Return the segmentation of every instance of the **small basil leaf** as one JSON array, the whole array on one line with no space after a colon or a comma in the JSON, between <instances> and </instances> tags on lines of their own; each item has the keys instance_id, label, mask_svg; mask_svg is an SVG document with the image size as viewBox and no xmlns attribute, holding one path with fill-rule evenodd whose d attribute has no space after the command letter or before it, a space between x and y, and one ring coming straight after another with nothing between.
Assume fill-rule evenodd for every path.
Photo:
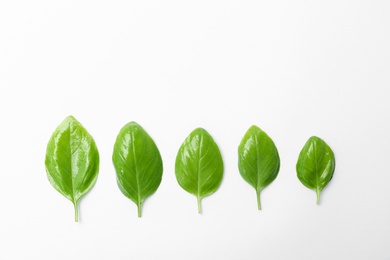
<instances>
[{"instance_id":1,"label":"small basil leaf","mask_svg":"<svg viewBox=\"0 0 390 260\"><path fill-rule=\"evenodd\" d=\"M112 158L117 177L117 183L122 193L136 204L138 208L138 217L141 217L142 213L142 203L157 190L161 182L163 170L162 158L156 144L143 128L135 122L130 122L121 129L116 139Z\"/></svg>"},{"instance_id":2,"label":"small basil leaf","mask_svg":"<svg viewBox=\"0 0 390 260\"><path fill-rule=\"evenodd\" d=\"M45 163L48 178L52 186L59 192L67 198L74 204L75 214L75 221L78 222L78 204L80 200L94 185L97 179L99 167L99 154L95 143L92 137L80 123L74 117L69 116L55 129L48 143L47 147Z\"/></svg>"},{"instance_id":3,"label":"small basil leaf","mask_svg":"<svg viewBox=\"0 0 390 260\"><path fill-rule=\"evenodd\" d=\"M271 138L257 126L251 126L242 139L238 149L238 153L239 161L238 165L240 173L244 180L250 184L256 191L257 197L258 209L261 210L260 192L272 182L274 181L278 174L280 166L280 160L277 148Z\"/></svg>"},{"instance_id":4,"label":"small basil leaf","mask_svg":"<svg viewBox=\"0 0 390 260\"><path fill-rule=\"evenodd\" d=\"M176 177L179 184L183 189L197 197L198 205L198 212L201 213L201 199L212 194L217 190L221 183L223 175L223 163L221 154L219 148L210 135L205 129L197 128L187 137L181 146L176 157L175 168Z\"/></svg>"},{"instance_id":5,"label":"small basil leaf","mask_svg":"<svg viewBox=\"0 0 390 260\"><path fill-rule=\"evenodd\" d=\"M298 161L296 167L297 175L302 184L308 188L316 191L317 197L316 203L319 204L320 200L320 194L323 189L329 182L332 179L335 168L335 159L334 154L330 147L321 139L315 136L311 136L306 143L299 155Z\"/></svg>"}]
</instances>

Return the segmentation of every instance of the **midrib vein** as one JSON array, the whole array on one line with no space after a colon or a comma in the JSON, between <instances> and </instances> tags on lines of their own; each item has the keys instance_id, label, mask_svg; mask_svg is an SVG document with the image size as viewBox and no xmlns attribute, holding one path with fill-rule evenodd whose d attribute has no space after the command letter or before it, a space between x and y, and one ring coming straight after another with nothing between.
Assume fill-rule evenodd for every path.
<instances>
[{"instance_id":1,"label":"midrib vein","mask_svg":"<svg viewBox=\"0 0 390 260\"><path fill-rule=\"evenodd\" d=\"M75 178L73 170L73 157L72 140L72 125L70 121L69 123L69 144L70 160L70 168L71 180L72 198L75 205L76 203L75 197L74 180Z\"/></svg>"},{"instance_id":2,"label":"midrib vein","mask_svg":"<svg viewBox=\"0 0 390 260\"><path fill-rule=\"evenodd\" d=\"M317 163L318 165L317 158L317 147L315 142L314 145L314 156L315 168L316 184L316 189L318 189L319 185L318 170Z\"/></svg>"},{"instance_id":3,"label":"midrib vein","mask_svg":"<svg viewBox=\"0 0 390 260\"><path fill-rule=\"evenodd\" d=\"M200 171L201 167L200 165L201 153L201 149L203 141L203 139L204 138L200 137L199 145L198 160L198 172L197 170L198 176L198 198L200 195L200 178L201 180L200 175Z\"/></svg>"},{"instance_id":4,"label":"midrib vein","mask_svg":"<svg viewBox=\"0 0 390 260\"><path fill-rule=\"evenodd\" d=\"M140 204L140 190L139 179L138 175L137 164L135 152L135 146L134 142L135 142L134 132L131 133L132 145L133 156L134 164L134 169L136 180L137 188L138 204Z\"/></svg>"},{"instance_id":5,"label":"midrib vein","mask_svg":"<svg viewBox=\"0 0 390 260\"><path fill-rule=\"evenodd\" d=\"M259 158L258 143L257 136L255 136L255 142L256 158L256 166L257 182L257 191L261 190L260 189L260 179L259 168L260 170L259 162Z\"/></svg>"}]
</instances>

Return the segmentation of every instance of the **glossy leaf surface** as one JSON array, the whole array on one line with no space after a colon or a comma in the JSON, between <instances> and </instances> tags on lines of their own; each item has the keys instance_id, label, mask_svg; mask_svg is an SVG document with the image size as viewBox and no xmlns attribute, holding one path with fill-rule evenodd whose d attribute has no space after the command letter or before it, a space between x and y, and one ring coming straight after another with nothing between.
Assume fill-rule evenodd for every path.
<instances>
[{"instance_id":1,"label":"glossy leaf surface","mask_svg":"<svg viewBox=\"0 0 390 260\"><path fill-rule=\"evenodd\" d=\"M277 148L271 138L257 126L251 126L242 139L238 149L238 153L239 161L238 165L240 173L244 180L250 184L256 191L258 205L258 209L261 210L260 192L272 182L274 181L278 174L280 166L280 160Z\"/></svg>"},{"instance_id":2,"label":"glossy leaf surface","mask_svg":"<svg viewBox=\"0 0 390 260\"><path fill-rule=\"evenodd\" d=\"M335 159L334 154L330 147L321 139L315 136L311 136L303 148L300 153L296 167L298 177L302 184L312 190L316 191L317 197L317 205L320 201L320 194L323 189L329 182L332 179L335 168Z\"/></svg>"},{"instance_id":3,"label":"glossy leaf surface","mask_svg":"<svg viewBox=\"0 0 390 260\"><path fill-rule=\"evenodd\" d=\"M97 179L99 167L99 154L95 143L92 137L80 123L74 117L69 116L56 128L51 137L47 146L46 157L45 162L48 179L54 188L67 198L74 204L75 212L75 221L78 222L78 204L80 200L94 185Z\"/></svg>"},{"instance_id":4,"label":"glossy leaf surface","mask_svg":"<svg viewBox=\"0 0 390 260\"><path fill-rule=\"evenodd\" d=\"M221 154L219 148L211 136L205 129L197 128L187 137L181 146L176 157L175 170L177 180L179 184L183 189L197 197L198 205L198 212L201 213L201 199L212 194L217 190L221 183L223 175L223 163Z\"/></svg>"},{"instance_id":5,"label":"glossy leaf surface","mask_svg":"<svg viewBox=\"0 0 390 260\"><path fill-rule=\"evenodd\" d=\"M163 167L161 155L154 141L140 125L135 122L130 122L121 129L118 135L114 146L113 157L112 157L117 176L117 183L122 193L136 204L138 208L138 216L141 217L142 211L142 204L144 200L154 193L160 185L162 179Z\"/></svg>"}]
</instances>

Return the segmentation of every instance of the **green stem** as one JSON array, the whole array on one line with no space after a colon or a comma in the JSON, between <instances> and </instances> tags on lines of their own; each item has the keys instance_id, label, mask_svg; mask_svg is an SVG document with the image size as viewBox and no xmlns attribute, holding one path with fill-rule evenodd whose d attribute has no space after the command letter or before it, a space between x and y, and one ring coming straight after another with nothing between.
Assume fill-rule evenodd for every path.
<instances>
[{"instance_id":1,"label":"green stem","mask_svg":"<svg viewBox=\"0 0 390 260\"><path fill-rule=\"evenodd\" d=\"M202 212L201 202L202 198L199 196L197 196L198 211L199 214L203 213Z\"/></svg>"},{"instance_id":2,"label":"green stem","mask_svg":"<svg viewBox=\"0 0 390 260\"><path fill-rule=\"evenodd\" d=\"M75 218L75 222L78 222L78 217L79 213L78 208L78 203L76 203L78 202L74 203Z\"/></svg>"},{"instance_id":3,"label":"green stem","mask_svg":"<svg viewBox=\"0 0 390 260\"><path fill-rule=\"evenodd\" d=\"M142 214L142 202L138 202L137 205L138 213L138 217L141 218Z\"/></svg>"},{"instance_id":4,"label":"green stem","mask_svg":"<svg viewBox=\"0 0 390 260\"><path fill-rule=\"evenodd\" d=\"M261 205L260 194L260 190L256 190L257 198L258 211L259 210L261 210Z\"/></svg>"},{"instance_id":5,"label":"green stem","mask_svg":"<svg viewBox=\"0 0 390 260\"><path fill-rule=\"evenodd\" d=\"M322 192L318 189L316 189L316 204L319 205L320 203L320 192Z\"/></svg>"}]
</instances>

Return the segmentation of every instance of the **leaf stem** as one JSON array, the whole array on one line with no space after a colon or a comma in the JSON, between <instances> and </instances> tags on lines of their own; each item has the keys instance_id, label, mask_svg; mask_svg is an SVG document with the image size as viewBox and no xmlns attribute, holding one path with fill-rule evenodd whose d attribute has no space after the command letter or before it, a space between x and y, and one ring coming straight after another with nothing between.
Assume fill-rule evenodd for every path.
<instances>
[{"instance_id":1,"label":"leaf stem","mask_svg":"<svg viewBox=\"0 0 390 260\"><path fill-rule=\"evenodd\" d=\"M316 204L319 205L320 203L320 192L322 192L318 189L316 189Z\"/></svg>"},{"instance_id":2,"label":"leaf stem","mask_svg":"<svg viewBox=\"0 0 390 260\"><path fill-rule=\"evenodd\" d=\"M198 209L198 213L201 214L202 212L201 202L202 198L199 196L197 196L197 201Z\"/></svg>"},{"instance_id":3,"label":"leaf stem","mask_svg":"<svg viewBox=\"0 0 390 260\"><path fill-rule=\"evenodd\" d=\"M142 202L138 202L137 204L138 216L140 219L142 215Z\"/></svg>"},{"instance_id":4,"label":"leaf stem","mask_svg":"<svg viewBox=\"0 0 390 260\"><path fill-rule=\"evenodd\" d=\"M256 190L257 198L258 211L259 210L261 210L261 205L260 194L260 190Z\"/></svg>"},{"instance_id":5,"label":"leaf stem","mask_svg":"<svg viewBox=\"0 0 390 260\"><path fill-rule=\"evenodd\" d=\"M78 205L77 201L75 204L74 202L74 206L75 218L75 222L78 222L79 215L78 217L79 214Z\"/></svg>"}]
</instances>

